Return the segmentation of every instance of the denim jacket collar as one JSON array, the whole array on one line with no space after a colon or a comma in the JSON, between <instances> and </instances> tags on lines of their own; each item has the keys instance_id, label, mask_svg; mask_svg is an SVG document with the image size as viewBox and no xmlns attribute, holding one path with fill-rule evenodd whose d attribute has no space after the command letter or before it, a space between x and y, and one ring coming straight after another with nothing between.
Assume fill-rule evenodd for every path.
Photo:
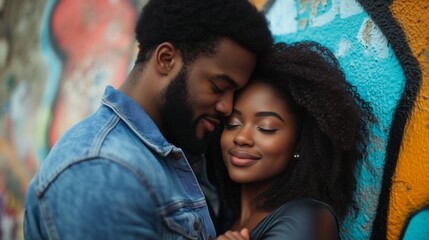
<instances>
[{"instance_id":1,"label":"denim jacket collar","mask_svg":"<svg viewBox=\"0 0 429 240\"><path fill-rule=\"evenodd\" d=\"M147 146L157 152L162 156L167 156L172 151L180 151L180 149L169 143L162 134L157 126L149 116L132 98L108 85L102 98L102 104L106 106L116 113L129 127Z\"/></svg>"}]
</instances>

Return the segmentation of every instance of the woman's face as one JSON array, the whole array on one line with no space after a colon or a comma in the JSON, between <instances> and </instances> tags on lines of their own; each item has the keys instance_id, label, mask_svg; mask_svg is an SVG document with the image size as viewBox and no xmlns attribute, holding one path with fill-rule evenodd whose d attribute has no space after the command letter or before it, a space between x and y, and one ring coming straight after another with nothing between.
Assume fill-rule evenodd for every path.
<instances>
[{"instance_id":1,"label":"woman's face","mask_svg":"<svg viewBox=\"0 0 429 240\"><path fill-rule=\"evenodd\" d=\"M295 151L296 141L296 124L294 115L288 112L288 108L284 100L278 96L272 87L266 84L258 82L254 82L246 86L235 101L232 114L226 121L224 130L221 136L221 145L223 158L229 174L230 178L237 183L258 183L269 182L284 172Z\"/></svg>"}]
</instances>

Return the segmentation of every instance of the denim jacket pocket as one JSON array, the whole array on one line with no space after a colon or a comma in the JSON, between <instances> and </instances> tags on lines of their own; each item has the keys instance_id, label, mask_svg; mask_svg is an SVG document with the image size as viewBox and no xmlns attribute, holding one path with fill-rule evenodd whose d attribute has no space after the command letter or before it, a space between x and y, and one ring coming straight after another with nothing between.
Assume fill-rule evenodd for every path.
<instances>
[{"instance_id":1,"label":"denim jacket pocket","mask_svg":"<svg viewBox=\"0 0 429 240\"><path fill-rule=\"evenodd\" d=\"M177 239L177 236L178 235L183 236L183 239L200 239L204 238L202 222L197 214L193 209L187 208L181 208L177 210L164 217L164 220L168 229L172 230L165 233L166 234L172 234L176 236L176 237L171 239ZM168 236L164 239L170 239Z\"/></svg>"}]
</instances>

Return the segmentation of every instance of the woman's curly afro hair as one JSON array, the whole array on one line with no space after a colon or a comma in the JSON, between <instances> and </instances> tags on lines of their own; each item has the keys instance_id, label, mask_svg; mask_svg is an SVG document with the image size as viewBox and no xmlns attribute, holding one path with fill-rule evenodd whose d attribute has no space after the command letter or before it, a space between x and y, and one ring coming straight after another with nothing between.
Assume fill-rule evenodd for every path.
<instances>
[{"instance_id":1,"label":"woman's curly afro hair","mask_svg":"<svg viewBox=\"0 0 429 240\"><path fill-rule=\"evenodd\" d=\"M296 117L300 123L298 133L299 159L292 159L286 170L270 188L255 199L259 207L268 210L272 210L291 200L303 197L311 197L325 202L331 205L340 219L344 217L349 209L355 209L353 194L356 188L355 170L358 162L367 157L366 147L369 134L369 124L374 120L371 107L359 95L356 88L346 81L343 73L334 55L326 48L315 42L300 42L289 45L284 43L275 44L272 52L267 58L261 61L250 81L260 81L271 86L278 92L279 96L283 96L290 110ZM217 156L211 164L215 165L219 188L225 205L233 209L235 216L239 215L239 185L230 180L223 162ZM221 151L212 149L210 158L216 152Z\"/></svg>"},{"instance_id":2,"label":"woman's curly afro hair","mask_svg":"<svg viewBox=\"0 0 429 240\"><path fill-rule=\"evenodd\" d=\"M150 0L144 7L135 28L136 38L139 44L139 51L136 63L147 61L151 52L155 47L163 42L170 42L178 48L186 62L191 62L199 53L213 54L219 39L224 38L228 38L238 43L258 56L262 55L267 52L273 41L271 33L270 33L265 15L257 10L248 0Z\"/></svg>"}]
</instances>

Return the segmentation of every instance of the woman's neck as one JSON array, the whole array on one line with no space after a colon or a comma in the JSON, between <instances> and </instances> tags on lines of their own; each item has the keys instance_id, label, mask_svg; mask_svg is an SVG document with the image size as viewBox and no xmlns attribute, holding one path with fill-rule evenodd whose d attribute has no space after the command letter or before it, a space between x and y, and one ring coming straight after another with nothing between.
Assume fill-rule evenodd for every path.
<instances>
[{"instance_id":1,"label":"woman's neck","mask_svg":"<svg viewBox=\"0 0 429 240\"><path fill-rule=\"evenodd\" d=\"M271 212L260 208L257 208L257 204L255 200L257 196L263 192L267 188L261 186L249 185L243 184L241 187L240 206L241 204L240 215L236 220L233 226L232 225L232 230L240 230L244 228L251 230Z\"/></svg>"}]
</instances>

